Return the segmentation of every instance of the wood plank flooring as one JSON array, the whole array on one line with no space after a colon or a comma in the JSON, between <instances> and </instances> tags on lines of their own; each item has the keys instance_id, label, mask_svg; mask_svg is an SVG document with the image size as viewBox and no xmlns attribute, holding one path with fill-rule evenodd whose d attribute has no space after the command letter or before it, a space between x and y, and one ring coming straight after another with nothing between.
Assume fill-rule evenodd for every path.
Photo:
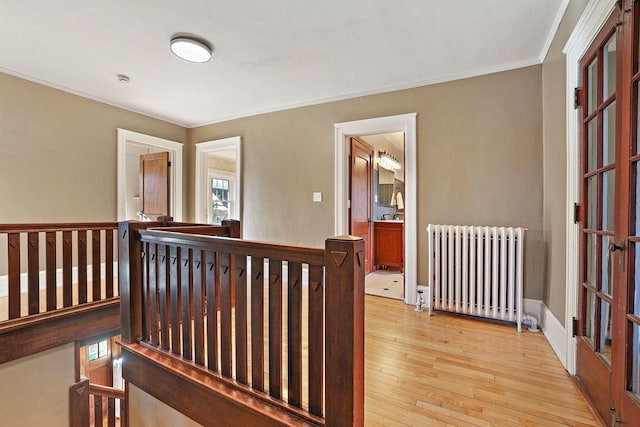
<instances>
[{"instance_id":1,"label":"wood plank flooring","mask_svg":"<svg viewBox=\"0 0 640 427\"><path fill-rule=\"evenodd\" d=\"M366 295L365 346L365 426L600 426L598 422L570 376L564 369L543 335L529 332L518 334L515 326L499 324L441 313L429 317L427 312L417 313L402 301ZM286 341L283 360L286 367ZM283 380L286 395L286 374Z\"/></svg>"},{"instance_id":2,"label":"wood plank flooring","mask_svg":"<svg viewBox=\"0 0 640 427\"><path fill-rule=\"evenodd\" d=\"M570 376L564 369L543 335L529 332L518 333L516 327L441 313L436 313L430 318L426 312L418 313L400 301L366 295L365 350L365 426L596 426L600 425Z\"/></svg>"}]
</instances>

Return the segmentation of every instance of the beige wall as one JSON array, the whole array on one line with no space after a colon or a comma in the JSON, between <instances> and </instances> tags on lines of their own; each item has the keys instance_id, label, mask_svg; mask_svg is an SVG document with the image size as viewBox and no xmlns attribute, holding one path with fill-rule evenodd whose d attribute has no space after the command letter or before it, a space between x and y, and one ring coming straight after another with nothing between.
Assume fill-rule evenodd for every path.
<instances>
[{"instance_id":1,"label":"beige wall","mask_svg":"<svg viewBox=\"0 0 640 427\"><path fill-rule=\"evenodd\" d=\"M180 142L186 142L187 130L181 127L4 74L0 73L0 223L100 221L98 220L116 220L116 128L122 128Z\"/></svg>"},{"instance_id":2,"label":"beige wall","mask_svg":"<svg viewBox=\"0 0 640 427\"><path fill-rule=\"evenodd\" d=\"M60 427L67 427L69 423L69 388L75 381L74 357L75 352L73 343L6 363L0 365L0 424L4 426L21 427L43 426Z\"/></svg>"},{"instance_id":3,"label":"beige wall","mask_svg":"<svg viewBox=\"0 0 640 427\"><path fill-rule=\"evenodd\" d=\"M130 427L197 427L201 425L133 385L129 385L129 423Z\"/></svg>"},{"instance_id":4,"label":"beige wall","mask_svg":"<svg viewBox=\"0 0 640 427\"><path fill-rule=\"evenodd\" d=\"M238 135L242 137L243 191L243 233L248 238L322 247L324 239L334 233L334 123L406 113L417 112L418 236L419 283L426 283L426 227L428 223L519 226L528 228L526 251L526 297L542 299L544 251L542 231L542 146L541 65L464 80L272 113L191 129L186 154L189 218L193 218L195 143ZM323 192L323 203L312 203L313 191Z\"/></svg>"},{"instance_id":5,"label":"beige wall","mask_svg":"<svg viewBox=\"0 0 640 427\"><path fill-rule=\"evenodd\" d=\"M543 207L544 237L546 249L545 263L544 302L563 325L565 321L566 264L565 260L566 250L566 93L566 60L562 50L589 0L571 0L542 67L543 140L544 188L544 203Z\"/></svg>"},{"instance_id":6,"label":"beige wall","mask_svg":"<svg viewBox=\"0 0 640 427\"><path fill-rule=\"evenodd\" d=\"M218 157L214 155L208 155L207 159L208 161L208 168L212 169L234 173L236 169L236 163L234 160Z\"/></svg>"}]
</instances>

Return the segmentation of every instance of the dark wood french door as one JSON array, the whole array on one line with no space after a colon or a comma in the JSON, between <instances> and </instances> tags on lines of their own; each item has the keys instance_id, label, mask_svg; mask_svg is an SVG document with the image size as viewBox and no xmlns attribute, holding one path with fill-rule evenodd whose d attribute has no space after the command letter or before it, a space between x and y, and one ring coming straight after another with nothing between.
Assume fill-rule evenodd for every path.
<instances>
[{"instance_id":1,"label":"dark wood french door","mask_svg":"<svg viewBox=\"0 0 640 427\"><path fill-rule=\"evenodd\" d=\"M362 139L351 137L350 168L350 234L363 238L365 245L365 274L371 272L373 259L373 185L373 164L374 148L365 143Z\"/></svg>"},{"instance_id":2,"label":"dark wood french door","mask_svg":"<svg viewBox=\"0 0 640 427\"><path fill-rule=\"evenodd\" d=\"M640 272L640 258L635 259L636 245L640 253L640 221L636 230L636 216L640 214L640 197L636 197L636 183L640 183L638 166L640 159L637 140L640 69L638 65L640 44L638 26L640 14L640 0L627 0L614 11L580 62L582 87L580 96L581 128L581 238L578 346L577 351L577 376L603 419L610 425L640 425L640 382L639 378L640 330L640 273L636 279L636 261Z\"/></svg>"}]
</instances>

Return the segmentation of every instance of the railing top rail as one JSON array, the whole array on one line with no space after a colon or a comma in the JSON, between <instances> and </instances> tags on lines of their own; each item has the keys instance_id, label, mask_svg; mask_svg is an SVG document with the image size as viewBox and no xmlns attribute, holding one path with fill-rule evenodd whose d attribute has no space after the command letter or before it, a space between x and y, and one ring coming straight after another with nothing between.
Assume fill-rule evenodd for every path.
<instances>
[{"instance_id":1,"label":"railing top rail","mask_svg":"<svg viewBox=\"0 0 640 427\"><path fill-rule=\"evenodd\" d=\"M118 222L94 222L92 223L39 223L17 224L0 224L0 233L13 233L36 232L72 231L84 230L111 229L118 229Z\"/></svg>"},{"instance_id":2,"label":"railing top rail","mask_svg":"<svg viewBox=\"0 0 640 427\"><path fill-rule=\"evenodd\" d=\"M143 242L169 245L184 246L197 249L208 249L229 252L229 253L305 263L312 265L324 265L324 249L286 245L244 240L222 237L189 234L171 231L157 230L141 230L140 235Z\"/></svg>"},{"instance_id":3,"label":"railing top rail","mask_svg":"<svg viewBox=\"0 0 640 427\"><path fill-rule=\"evenodd\" d=\"M89 383L90 390L90 394L100 395L123 400L125 399L125 391L111 387L106 386L97 384Z\"/></svg>"}]
</instances>

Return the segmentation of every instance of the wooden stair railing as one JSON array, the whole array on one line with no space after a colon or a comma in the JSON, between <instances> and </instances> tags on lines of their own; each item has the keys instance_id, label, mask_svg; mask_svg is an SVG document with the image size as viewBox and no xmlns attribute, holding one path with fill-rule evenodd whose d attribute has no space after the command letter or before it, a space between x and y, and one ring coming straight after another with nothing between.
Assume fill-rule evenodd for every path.
<instances>
[{"instance_id":1,"label":"wooden stair railing","mask_svg":"<svg viewBox=\"0 0 640 427\"><path fill-rule=\"evenodd\" d=\"M126 413L126 406L125 391L97 384L90 384L88 378L84 378L70 387L69 397L70 413L70 427L122 427L127 426Z\"/></svg>"},{"instance_id":2,"label":"wooden stair railing","mask_svg":"<svg viewBox=\"0 0 640 427\"><path fill-rule=\"evenodd\" d=\"M0 303L0 363L6 362L68 343L98 335L118 333L119 328L118 315L119 309L118 284L114 274L114 262L118 254L117 239L114 235L118 225L115 221L92 223L22 224L0 224Z\"/></svg>"},{"instance_id":3,"label":"wooden stair railing","mask_svg":"<svg viewBox=\"0 0 640 427\"><path fill-rule=\"evenodd\" d=\"M239 235L239 225L232 222L216 231L208 229L205 235L177 230L141 229L138 223L120 224L120 247L128 247L131 277L122 283L123 374L127 381L205 425L246 425L239 422L263 425L301 425L362 426L364 417L364 251L363 240L350 236L327 239L324 250L245 241L235 238L210 237L215 234ZM176 395L174 383L188 388L193 399L200 395L208 404L199 405ZM120 257L121 268L128 261Z\"/></svg>"}]
</instances>

